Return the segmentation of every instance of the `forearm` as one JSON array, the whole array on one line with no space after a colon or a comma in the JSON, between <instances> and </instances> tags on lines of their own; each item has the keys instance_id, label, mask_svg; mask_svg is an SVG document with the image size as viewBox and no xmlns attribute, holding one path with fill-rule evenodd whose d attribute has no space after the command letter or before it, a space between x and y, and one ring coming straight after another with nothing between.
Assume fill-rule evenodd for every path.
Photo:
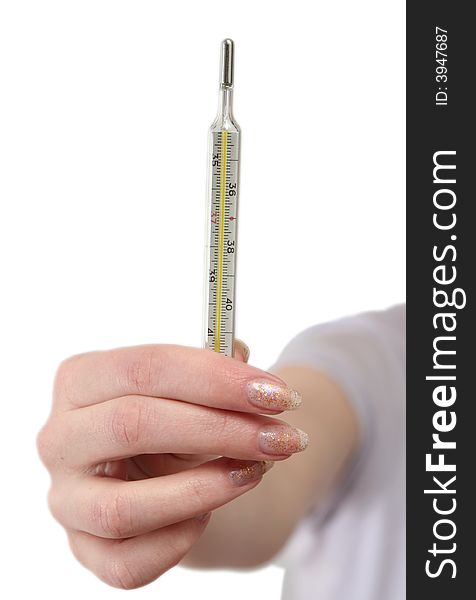
<instances>
[{"instance_id":1,"label":"forearm","mask_svg":"<svg viewBox=\"0 0 476 600\"><path fill-rule=\"evenodd\" d=\"M309 446L305 451L275 465L258 486L246 494L214 511L206 530L182 562L184 566L208 568L219 567L245 568L258 566L268 561L281 549L300 518L310 506L325 497L343 471L358 443L358 432L356 418L342 390L326 376L308 368L291 367L275 372L292 387L300 391L303 396L303 404L297 411L281 414L279 418L306 431L310 438Z\"/></svg>"}]
</instances>

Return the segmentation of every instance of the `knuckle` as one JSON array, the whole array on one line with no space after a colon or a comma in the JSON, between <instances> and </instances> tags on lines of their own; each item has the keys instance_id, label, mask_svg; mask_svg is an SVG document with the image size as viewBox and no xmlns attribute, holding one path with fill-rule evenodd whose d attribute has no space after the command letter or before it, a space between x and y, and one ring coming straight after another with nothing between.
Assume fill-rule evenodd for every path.
<instances>
[{"instance_id":1,"label":"knuckle","mask_svg":"<svg viewBox=\"0 0 476 600\"><path fill-rule=\"evenodd\" d=\"M113 411L110 420L110 434L114 442L127 447L137 445L145 436L147 432L150 416L150 410L147 402L144 398L131 396L121 399Z\"/></svg>"},{"instance_id":2,"label":"knuckle","mask_svg":"<svg viewBox=\"0 0 476 600\"><path fill-rule=\"evenodd\" d=\"M57 437L54 431L52 422L49 420L39 431L36 438L36 445L39 456L45 466L50 470L57 461Z\"/></svg>"},{"instance_id":3,"label":"knuckle","mask_svg":"<svg viewBox=\"0 0 476 600\"><path fill-rule=\"evenodd\" d=\"M90 517L93 530L98 532L101 537L120 539L130 536L133 530L133 524L131 500L129 496L123 493L117 491L109 496L100 496L93 504Z\"/></svg>"},{"instance_id":4,"label":"knuckle","mask_svg":"<svg viewBox=\"0 0 476 600\"><path fill-rule=\"evenodd\" d=\"M73 396L73 392L75 385L75 376L76 368L78 363L85 354L78 354L67 358L62 361L57 368L54 381L53 396L55 400L57 399L64 400L62 399L70 400Z\"/></svg>"},{"instance_id":5,"label":"knuckle","mask_svg":"<svg viewBox=\"0 0 476 600\"><path fill-rule=\"evenodd\" d=\"M48 459L50 452L50 447L51 441L48 428L48 423L41 428L36 437L36 445L37 451L42 461L46 466Z\"/></svg>"},{"instance_id":6,"label":"knuckle","mask_svg":"<svg viewBox=\"0 0 476 600\"><path fill-rule=\"evenodd\" d=\"M65 468L67 451L67 441L70 435L70 423L60 415L56 414L48 419L48 420L38 433L36 439L36 444L39 456L46 468L50 471Z\"/></svg>"},{"instance_id":7,"label":"knuckle","mask_svg":"<svg viewBox=\"0 0 476 600\"><path fill-rule=\"evenodd\" d=\"M150 390L153 378L152 374L154 363L154 355L151 349L145 348L140 351L134 359L127 362L124 366L124 377L127 388L138 394L142 394L146 393Z\"/></svg>"},{"instance_id":8,"label":"knuckle","mask_svg":"<svg viewBox=\"0 0 476 600\"><path fill-rule=\"evenodd\" d=\"M51 513L56 520L60 522L61 516L61 508L63 504L62 499L56 486L52 485L48 492L47 499L48 507Z\"/></svg>"},{"instance_id":9,"label":"knuckle","mask_svg":"<svg viewBox=\"0 0 476 600\"><path fill-rule=\"evenodd\" d=\"M130 560L126 557L116 555L108 558L106 561L104 568L104 578L111 586L126 590L138 588L145 584L146 582L140 570L132 564Z\"/></svg>"}]
</instances>

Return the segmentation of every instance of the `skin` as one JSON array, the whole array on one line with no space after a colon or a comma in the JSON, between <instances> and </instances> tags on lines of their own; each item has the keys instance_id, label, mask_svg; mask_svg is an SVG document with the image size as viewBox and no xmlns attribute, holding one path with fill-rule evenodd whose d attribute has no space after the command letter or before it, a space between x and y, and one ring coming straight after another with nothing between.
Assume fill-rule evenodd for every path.
<instances>
[{"instance_id":1,"label":"skin","mask_svg":"<svg viewBox=\"0 0 476 600\"><path fill-rule=\"evenodd\" d=\"M81 354L62 362L56 374L51 414L36 438L39 454L52 479L48 499L51 512L67 532L70 546L77 559L107 584L128 590L146 585L177 564L199 568L253 568L270 560L283 546L301 516L311 504L325 498L344 471L359 444L357 422L343 391L324 374L296 365L271 374L246 364L247 348L239 341L235 347L235 360L206 350L168 345L152 345ZM311 441L306 449L298 454L269 455L258 449L258 430L279 423L305 429ZM248 382L257 380L294 388L302 394L303 403L295 412L259 408L250 403L246 391ZM244 465L257 465L251 470L258 477L240 486L234 485L229 473ZM248 461L275 461L274 468L262 475L262 464Z\"/></svg>"}]
</instances>

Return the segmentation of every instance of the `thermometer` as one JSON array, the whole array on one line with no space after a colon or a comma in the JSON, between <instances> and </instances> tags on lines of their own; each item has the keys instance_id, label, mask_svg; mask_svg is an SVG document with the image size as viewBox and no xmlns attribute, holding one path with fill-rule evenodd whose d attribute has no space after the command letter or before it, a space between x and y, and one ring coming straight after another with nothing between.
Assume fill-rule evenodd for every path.
<instances>
[{"instance_id":1,"label":"thermometer","mask_svg":"<svg viewBox=\"0 0 476 600\"><path fill-rule=\"evenodd\" d=\"M226 356L233 356L235 313L236 260L238 247L237 230L239 188L240 146L240 129L234 118L232 110L234 66L234 45L232 40L226 39L222 42L221 51L220 80L218 113L209 130L208 155L207 212L205 257L206 265L205 296L204 347Z\"/></svg>"}]
</instances>

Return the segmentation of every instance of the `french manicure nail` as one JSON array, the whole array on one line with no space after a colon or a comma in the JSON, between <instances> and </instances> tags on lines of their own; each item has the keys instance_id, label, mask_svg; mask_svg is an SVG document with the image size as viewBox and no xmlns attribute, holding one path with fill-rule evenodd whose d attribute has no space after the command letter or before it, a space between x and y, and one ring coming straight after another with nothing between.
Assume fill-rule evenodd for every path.
<instances>
[{"instance_id":1,"label":"french manicure nail","mask_svg":"<svg viewBox=\"0 0 476 600\"><path fill-rule=\"evenodd\" d=\"M288 425L272 425L262 429L258 435L259 448L265 453L277 455L287 454L291 454L302 451L308 446L310 436L300 429L292 427Z\"/></svg>"},{"instance_id":2,"label":"french manicure nail","mask_svg":"<svg viewBox=\"0 0 476 600\"><path fill-rule=\"evenodd\" d=\"M233 485L238 486L242 486L261 478L263 474L270 470L274 465L274 461L256 461L244 460L242 461L234 461L235 466L236 467L229 472L229 476Z\"/></svg>"},{"instance_id":3,"label":"french manicure nail","mask_svg":"<svg viewBox=\"0 0 476 600\"><path fill-rule=\"evenodd\" d=\"M248 396L251 403L256 406L272 410L292 410L298 408L302 402L301 394L289 387L273 383L264 380L262 381L253 381L248 384Z\"/></svg>"},{"instance_id":4,"label":"french manicure nail","mask_svg":"<svg viewBox=\"0 0 476 600\"><path fill-rule=\"evenodd\" d=\"M235 339L234 345L235 353L238 349L242 356L243 362L247 363L250 355L250 348L243 341L239 339Z\"/></svg>"},{"instance_id":5,"label":"french manicure nail","mask_svg":"<svg viewBox=\"0 0 476 600\"><path fill-rule=\"evenodd\" d=\"M242 342L242 349L243 359L245 363L247 363L249 359L250 355L250 349L246 343Z\"/></svg>"}]
</instances>

